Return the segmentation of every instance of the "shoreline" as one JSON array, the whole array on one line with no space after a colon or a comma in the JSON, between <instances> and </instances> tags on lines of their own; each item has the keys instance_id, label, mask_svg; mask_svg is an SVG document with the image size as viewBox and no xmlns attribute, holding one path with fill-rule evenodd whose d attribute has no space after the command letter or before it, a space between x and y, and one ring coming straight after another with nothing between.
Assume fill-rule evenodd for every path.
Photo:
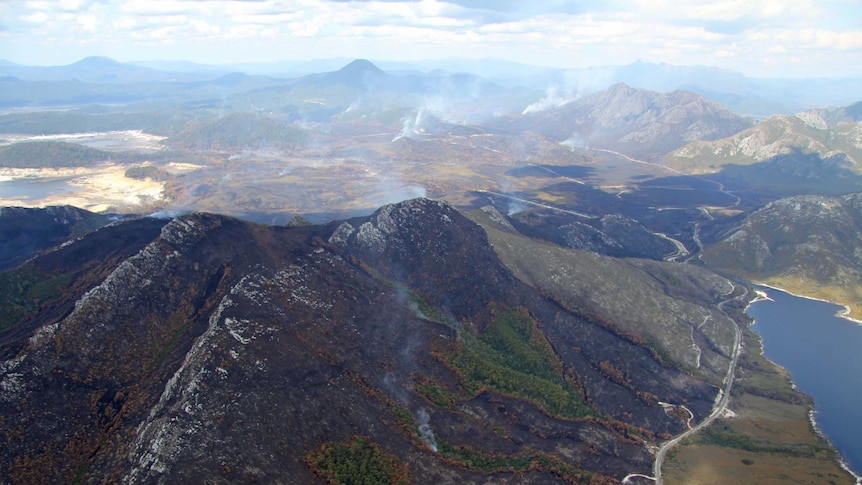
<instances>
[{"instance_id":1,"label":"shoreline","mask_svg":"<svg viewBox=\"0 0 862 485\"><path fill-rule=\"evenodd\" d=\"M765 353L765 346L763 338L756 330L752 330L760 337L760 353L764 358L777 367L783 370L787 373L791 389L804 395L811 399L812 405L808 410L808 414L809 422L814 432L824 440L830 447L836 451L837 464L855 479L857 485L862 485L862 475L856 473L849 465L837 447L817 423L816 417L817 411L815 407L815 401L814 397L809 395L798 388L797 384L793 381L792 374L788 369L770 359ZM752 285L764 287L783 292L796 297L811 300L834 304L838 306L844 306L833 302L817 298L809 297L802 295L798 295L780 288L765 284L750 282ZM755 292L757 296L749 302L744 311L748 316L748 310L752 304L762 301L773 301L765 291L756 289ZM835 316L862 325L862 321L842 316L838 312ZM756 320L752 316L750 328L756 324Z\"/></svg>"},{"instance_id":2,"label":"shoreline","mask_svg":"<svg viewBox=\"0 0 862 485\"><path fill-rule=\"evenodd\" d=\"M837 448L817 424L816 417L817 411L814 409L809 409L808 415L810 423L815 433L827 442L832 448L836 450L838 457L837 461L840 467L850 474L856 481L856 485L862 485L862 476L853 471L845 459L841 455Z\"/></svg>"},{"instance_id":3,"label":"shoreline","mask_svg":"<svg viewBox=\"0 0 862 485\"><path fill-rule=\"evenodd\" d=\"M854 318L849 316L851 311L849 306L844 304L820 298L794 293L786 289L759 282L749 281L748 283L752 285L768 288L786 293L795 297L832 304L842 308L834 314L835 316L852 322L858 325L862 326L862 320ZM764 301L755 299L748 305L757 301ZM764 291L765 299L770 300Z\"/></svg>"}]
</instances>

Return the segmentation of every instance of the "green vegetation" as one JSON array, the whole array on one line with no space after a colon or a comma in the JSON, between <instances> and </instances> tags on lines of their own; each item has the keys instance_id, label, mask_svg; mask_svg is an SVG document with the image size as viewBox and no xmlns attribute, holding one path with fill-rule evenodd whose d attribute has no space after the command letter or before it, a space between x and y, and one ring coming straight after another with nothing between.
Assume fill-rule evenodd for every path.
<instances>
[{"instance_id":1,"label":"green vegetation","mask_svg":"<svg viewBox=\"0 0 862 485\"><path fill-rule=\"evenodd\" d=\"M408 299L416 305L416 309L420 314L423 317L428 320L453 326L451 321L436 307L432 305L421 295L413 291L408 291Z\"/></svg>"},{"instance_id":2,"label":"green vegetation","mask_svg":"<svg viewBox=\"0 0 862 485\"><path fill-rule=\"evenodd\" d=\"M385 452L376 444L366 437L355 437L346 442L326 443L317 450L306 454L305 461L314 473L330 484L336 485L409 484L412 480L409 468L406 464L401 463L396 457Z\"/></svg>"},{"instance_id":3,"label":"green vegetation","mask_svg":"<svg viewBox=\"0 0 862 485\"><path fill-rule=\"evenodd\" d=\"M478 338L471 335L465 335L461 345L449 359L449 363L461 377L463 385L469 394L475 394L485 389L520 398L533 403L552 415L568 418L580 418L595 415L563 376L561 364L531 317L522 311L508 311L498 315Z\"/></svg>"},{"instance_id":4,"label":"green vegetation","mask_svg":"<svg viewBox=\"0 0 862 485\"><path fill-rule=\"evenodd\" d=\"M572 467L559 459L541 452L529 452L512 455L482 453L468 446L456 446L443 442L438 442L438 452L444 460L470 470L486 473L503 472L521 473L531 470L540 470L558 475L568 483L579 484L592 484L615 483L614 481L597 474Z\"/></svg>"},{"instance_id":5,"label":"green vegetation","mask_svg":"<svg viewBox=\"0 0 862 485\"><path fill-rule=\"evenodd\" d=\"M251 113L236 112L215 120L191 126L175 137L171 138L172 143L186 148L208 150L252 148L293 149L306 145L307 135L305 131L276 119Z\"/></svg>"},{"instance_id":6,"label":"green vegetation","mask_svg":"<svg viewBox=\"0 0 862 485\"><path fill-rule=\"evenodd\" d=\"M762 356L759 336L745 328L743 349L732 397L733 409L736 415L733 419L720 419L690 438L683 441L666 460L663 469L665 483L716 483L740 485L752 483L840 483L849 485L855 483L854 479L840 468L834 450L814 431L809 420L810 400L793 389L786 373ZM832 476L835 480L823 479Z\"/></svg>"},{"instance_id":7,"label":"green vegetation","mask_svg":"<svg viewBox=\"0 0 862 485\"><path fill-rule=\"evenodd\" d=\"M168 172L155 166L149 165L144 165L142 166L136 166L128 168L124 173L124 177L140 180L150 179L154 181L167 181L170 177Z\"/></svg>"},{"instance_id":8,"label":"green vegetation","mask_svg":"<svg viewBox=\"0 0 862 485\"><path fill-rule=\"evenodd\" d=\"M450 408L457 400L457 395L445 387L431 381L427 381L416 385L414 389L420 395L428 399L431 403L440 408Z\"/></svg>"},{"instance_id":9,"label":"green vegetation","mask_svg":"<svg viewBox=\"0 0 862 485\"><path fill-rule=\"evenodd\" d=\"M27 264L16 269L0 274L0 330L13 327L28 314L38 309L41 304L58 299L68 284L70 279L68 275L45 276L33 264Z\"/></svg>"},{"instance_id":10,"label":"green vegetation","mask_svg":"<svg viewBox=\"0 0 862 485\"><path fill-rule=\"evenodd\" d=\"M42 142L26 142L16 143L0 148L0 167L19 168L61 168L89 166L97 162L110 159L111 155L102 151L73 143L44 141Z\"/></svg>"},{"instance_id":11,"label":"green vegetation","mask_svg":"<svg viewBox=\"0 0 862 485\"><path fill-rule=\"evenodd\" d=\"M751 436L736 431L726 424L715 424L703 430L692 438L695 443L725 447L760 453L774 453L798 457L813 457L823 453L834 454L833 450L827 446L819 444L773 444L755 441Z\"/></svg>"}]
</instances>

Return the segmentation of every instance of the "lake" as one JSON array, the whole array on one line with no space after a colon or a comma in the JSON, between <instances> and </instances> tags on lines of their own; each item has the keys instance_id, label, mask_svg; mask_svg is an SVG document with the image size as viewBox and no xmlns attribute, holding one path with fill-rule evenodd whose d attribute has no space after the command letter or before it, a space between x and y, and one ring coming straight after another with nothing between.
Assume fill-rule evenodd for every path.
<instances>
[{"instance_id":1,"label":"lake","mask_svg":"<svg viewBox=\"0 0 862 485\"><path fill-rule=\"evenodd\" d=\"M41 199L53 195L57 195L72 192L80 188L68 184L70 178L39 178L35 179L24 179L0 181L0 199L14 199L26 201L31 201Z\"/></svg>"},{"instance_id":2,"label":"lake","mask_svg":"<svg viewBox=\"0 0 862 485\"><path fill-rule=\"evenodd\" d=\"M762 337L766 357L789 371L798 388L814 399L817 425L839 451L851 469L858 474L862 473L862 325L836 316L841 307L831 303L808 299L770 288L761 288L773 301L754 302L747 311L756 323L752 328Z\"/></svg>"}]
</instances>

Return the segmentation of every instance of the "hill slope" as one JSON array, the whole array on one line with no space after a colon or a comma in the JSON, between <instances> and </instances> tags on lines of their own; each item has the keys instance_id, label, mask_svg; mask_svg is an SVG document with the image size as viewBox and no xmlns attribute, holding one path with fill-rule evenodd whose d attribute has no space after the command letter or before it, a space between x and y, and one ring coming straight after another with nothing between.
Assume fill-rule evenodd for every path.
<instances>
[{"instance_id":1,"label":"hill slope","mask_svg":"<svg viewBox=\"0 0 862 485\"><path fill-rule=\"evenodd\" d=\"M862 308L862 267L859 256L862 250L862 194L856 193L838 197L816 196L799 196L778 200L749 215L738 225L728 230L720 241L705 248L702 258L710 266L741 277L788 289L793 292L830 300L849 305L857 319Z\"/></svg>"},{"instance_id":2,"label":"hill slope","mask_svg":"<svg viewBox=\"0 0 862 485\"><path fill-rule=\"evenodd\" d=\"M80 167L88 166L100 161L105 161L111 159L112 155L103 151L73 143L46 141L38 141L36 142L22 142L0 147L0 167L21 168L47 168Z\"/></svg>"},{"instance_id":3,"label":"hill slope","mask_svg":"<svg viewBox=\"0 0 862 485\"><path fill-rule=\"evenodd\" d=\"M795 115L778 115L769 117L755 126L723 139L712 141L698 141L667 154L666 164L682 171L699 173L712 172L727 164L747 165L767 161L781 155L787 155L796 152L808 154L816 154L825 159L838 153L846 154L849 164L848 168L855 173L862 173L862 122L847 122L832 126L827 125L827 121L817 112L806 112Z\"/></svg>"},{"instance_id":4,"label":"hill slope","mask_svg":"<svg viewBox=\"0 0 862 485\"><path fill-rule=\"evenodd\" d=\"M615 150L637 158L654 159L679 147L697 140L712 140L731 135L750 126L750 121L732 113L716 102L688 91L674 91L670 93L659 93L630 87L624 84L616 84L604 91L596 93L552 110L533 113L527 111L524 116L514 122L514 126L524 130L532 130L561 142L569 140L573 145Z\"/></svg>"},{"instance_id":5,"label":"hill slope","mask_svg":"<svg viewBox=\"0 0 862 485\"><path fill-rule=\"evenodd\" d=\"M107 216L68 206L52 206L41 209L29 209L14 207L0 208L0 271L10 268L46 249L59 245L74 236L107 224L109 220Z\"/></svg>"},{"instance_id":6,"label":"hill slope","mask_svg":"<svg viewBox=\"0 0 862 485\"><path fill-rule=\"evenodd\" d=\"M283 228L260 226L202 213L167 222L143 219L107 227L29 263L35 278L64 278L66 285L0 334L4 386L0 398L3 455L0 470L14 482L45 483L74 479L80 482L125 481L277 480L280 476L308 484L326 463L314 461L315 451L338 448L360 436L408 469L414 483L481 483L492 473L495 481L516 483L614 483L633 470L649 471L652 459L641 440L684 429L683 419L667 413L657 401L686 402L698 419L710 411L716 388L677 369L660 364L650 351L566 310L519 282L499 261L480 229L446 204L417 200L385 207L369 217L323 227ZM111 246L105 240L121 234L127 242Z\"/></svg>"}]
</instances>

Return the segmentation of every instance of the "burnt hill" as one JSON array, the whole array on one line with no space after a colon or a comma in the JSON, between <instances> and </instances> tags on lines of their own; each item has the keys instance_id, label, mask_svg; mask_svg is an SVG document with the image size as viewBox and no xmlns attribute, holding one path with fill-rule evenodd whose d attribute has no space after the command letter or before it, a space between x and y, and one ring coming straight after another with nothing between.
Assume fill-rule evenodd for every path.
<instances>
[{"instance_id":1,"label":"burnt hill","mask_svg":"<svg viewBox=\"0 0 862 485\"><path fill-rule=\"evenodd\" d=\"M320 453L349 446L376 450L400 464L377 468L409 472L413 482L614 483L632 471L649 472L653 458L642 444L685 429L683 420L665 412L658 401L684 403L701 419L711 409L716 387L668 364L630 337L568 310L514 278L498 258L481 229L447 204L418 199L382 208L370 216L330 225L288 228L256 225L221 216L196 213L166 222L147 218L111 225L34 260L38 278L66 277L70 283L0 333L3 352L0 426L3 430L0 473L14 483L204 481L272 481L284 478L308 484L330 467Z\"/></svg>"},{"instance_id":2,"label":"burnt hill","mask_svg":"<svg viewBox=\"0 0 862 485\"><path fill-rule=\"evenodd\" d=\"M107 216L68 206L52 206L41 209L29 209L17 207L5 207L0 210L0 271L13 267L41 251L60 244L72 237L107 224L109 220Z\"/></svg>"}]
</instances>

